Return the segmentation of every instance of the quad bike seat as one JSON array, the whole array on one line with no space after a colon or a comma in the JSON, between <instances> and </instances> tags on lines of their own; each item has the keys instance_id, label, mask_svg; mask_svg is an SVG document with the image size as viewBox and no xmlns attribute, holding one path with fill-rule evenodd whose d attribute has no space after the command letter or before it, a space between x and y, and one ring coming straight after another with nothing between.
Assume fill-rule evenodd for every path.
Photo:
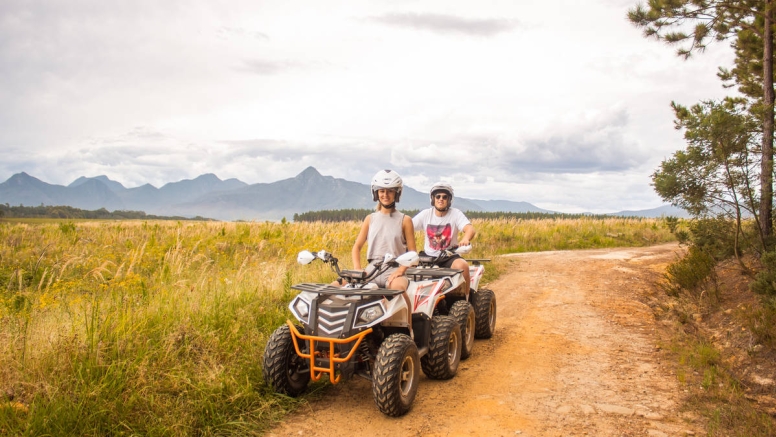
<instances>
[{"instance_id":1,"label":"quad bike seat","mask_svg":"<svg viewBox=\"0 0 776 437\"><path fill-rule=\"evenodd\" d=\"M423 254L425 255L419 255L419 260L420 264L430 264L437 260L437 257L432 256Z\"/></svg>"}]
</instances>

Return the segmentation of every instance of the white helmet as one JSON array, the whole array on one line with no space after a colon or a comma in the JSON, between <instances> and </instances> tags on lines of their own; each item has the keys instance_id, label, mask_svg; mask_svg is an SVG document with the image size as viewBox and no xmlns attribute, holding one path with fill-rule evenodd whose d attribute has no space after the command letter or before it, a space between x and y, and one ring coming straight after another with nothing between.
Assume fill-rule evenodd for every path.
<instances>
[{"instance_id":1,"label":"white helmet","mask_svg":"<svg viewBox=\"0 0 776 437\"><path fill-rule=\"evenodd\" d=\"M378 200L378 190L383 189L395 189L396 193L395 202L399 202L403 186L403 182L401 177L397 172L387 169L379 171L373 178L371 185L371 190L374 202Z\"/></svg>"},{"instance_id":2,"label":"white helmet","mask_svg":"<svg viewBox=\"0 0 776 437\"><path fill-rule=\"evenodd\" d=\"M454 191L451 185L443 182L438 182L431 187L430 194L431 205L435 207L434 196L437 192L446 192L449 196L449 201L447 210L451 206L453 201Z\"/></svg>"}]
</instances>

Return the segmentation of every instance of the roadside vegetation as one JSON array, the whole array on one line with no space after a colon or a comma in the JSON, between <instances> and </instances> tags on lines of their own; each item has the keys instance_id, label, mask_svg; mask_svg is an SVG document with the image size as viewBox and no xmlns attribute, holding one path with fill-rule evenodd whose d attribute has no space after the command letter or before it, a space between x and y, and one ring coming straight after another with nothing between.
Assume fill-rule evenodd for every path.
<instances>
[{"instance_id":1,"label":"roadside vegetation","mask_svg":"<svg viewBox=\"0 0 776 437\"><path fill-rule=\"evenodd\" d=\"M758 287L772 286L774 282L764 276L768 274L749 247L736 259L733 246L736 225L730 221L705 219L673 221L669 226L688 247L686 255L667 267L663 287L665 298L656 309L656 317L669 325L672 333L665 345L676 361L676 376L687 395L686 412L703 416L708 436L770 436L776 434L776 399L771 395L774 383L776 350L776 308L773 296L768 293L757 294ZM757 232L752 223L745 223L751 232Z\"/></svg>"},{"instance_id":2,"label":"roadside vegetation","mask_svg":"<svg viewBox=\"0 0 776 437\"><path fill-rule=\"evenodd\" d=\"M35 223L3 218L0 222L0 435L259 435L301 401L271 393L262 380L260 357L269 334L289 316L286 305L296 293L289 287L297 282L332 281L333 275L323 263L300 267L294 263L298 251L327 249L349 265L350 248L361 224L357 221L334 223L235 223L180 221L50 221ZM599 220L581 218L574 220L474 220L479 231L471 257L492 258L485 281L493 280L512 261L494 256L507 252L646 245L670 241L674 238L662 221L615 218ZM312 395L326 387L327 382L311 386Z\"/></svg>"},{"instance_id":3,"label":"roadside vegetation","mask_svg":"<svg viewBox=\"0 0 776 437\"><path fill-rule=\"evenodd\" d=\"M732 1L656 0L637 4L628 13L629 20L644 31L644 35L676 46L678 55L686 59L703 52L709 43L726 42L733 50L732 66L720 66L717 72L725 87L735 87L737 94L720 100L705 100L688 106L672 101L676 128L684 132L686 147L664 160L652 176L654 190L666 201L685 209L693 216L693 220L670 223L678 239L690 246L686 256L668 268L666 288L670 301L665 315L679 322L685 335L678 338L675 351L687 372L683 381L709 422L708 435L774 435L776 431L771 415L776 414L776 401L771 394L776 373L774 343L776 335L776 239L773 232L774 118L774 3L770 1Z\"/></svg>"}]
</instances>

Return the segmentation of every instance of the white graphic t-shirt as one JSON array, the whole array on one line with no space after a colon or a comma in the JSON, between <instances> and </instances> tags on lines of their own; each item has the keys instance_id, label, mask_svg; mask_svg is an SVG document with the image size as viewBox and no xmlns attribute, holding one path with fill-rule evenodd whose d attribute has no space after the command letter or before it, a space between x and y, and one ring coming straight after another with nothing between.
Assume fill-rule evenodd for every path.
<instances>
[{"instance_id":1,"label":"white graphic t-shirt","mask_svg":"<svg viewBox=\"0 0 776 437\"><path fill-rule=\"evenodd\" d=\"M431 256L438 256L440 251L458 244L458 233L462 231L470 222L462 212L455 208L450 208L444 216L439 217L434 214L434 208L429 208L418 213L413 219L414 230L423 230L425 235L424 242L424 252Z\"/></svg>"}]
</instances>

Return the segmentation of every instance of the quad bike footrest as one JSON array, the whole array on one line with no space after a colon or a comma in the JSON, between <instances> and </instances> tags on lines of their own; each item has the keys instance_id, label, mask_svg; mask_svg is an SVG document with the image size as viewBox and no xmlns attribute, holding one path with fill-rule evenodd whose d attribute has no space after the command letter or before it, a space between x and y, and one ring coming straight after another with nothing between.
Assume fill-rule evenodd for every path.
<instances>
[{"instance_id":1,"label":"quad bike footrest","mask_svg":"<svg viewBox=\"0 0 776 437\"><path fill-rule=\"evenodd\" d=\"M323 374L328 374L332 384L338 383L341 378L341 374L335 376L336 371L335 364L346 363L351 359L366 335L372 332L372 328L369 328L359 333L345 339L323 337L301 334L296 328L292 322L287 320L287 325L289 326L294 346L298 355L303 358L309 360L310 364L310 377L312 381L318 381ZM328 361L330 366L326 367L316 366L315 362L316 356L316 342L328 343L329 348ZM341 357L335 351L335 344L347 344L352 342L356 343L351 347L347 356ZM309 341L309 349L310 353L304 354L300 349L298 343L298 339Z\"/></svg>"}]
</instances>

